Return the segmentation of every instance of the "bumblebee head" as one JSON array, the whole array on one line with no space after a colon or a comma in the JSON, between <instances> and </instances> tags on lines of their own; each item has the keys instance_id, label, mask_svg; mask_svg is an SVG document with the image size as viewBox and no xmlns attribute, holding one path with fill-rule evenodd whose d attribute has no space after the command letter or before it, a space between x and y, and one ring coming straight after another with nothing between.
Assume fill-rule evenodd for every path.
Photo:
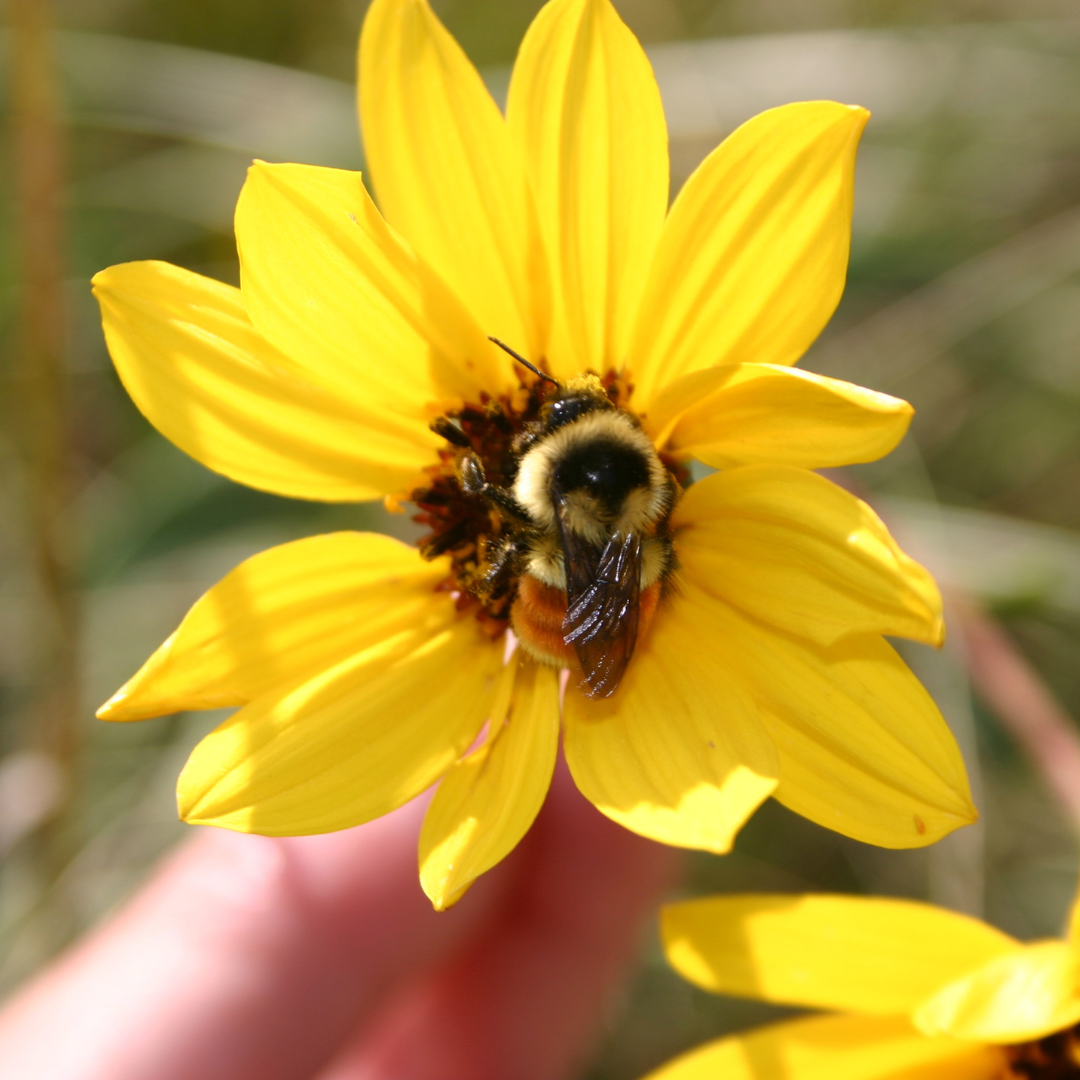
<instances>
[{"instance_id":1,"label":"bumblebee head","mask_svg":"<svg viewBox=\"0 0 1080 1080\"><path fill-rule=\"evenodd\" d=\"M494 336L489 340L544 382L549 383L553 388L540 410L539 419L545 435L574 421L598 409L615 409L599 377L591 374L581 375L562 384Z\"/></svg>"},{"instance_id":2,"label":"bumblebee head","mask_svg":"<svg viewBox=\"0 0 1080 1080\"><path fill-rule=\"evenodd\" d=\"M545 433L549 433L598 410L614 410L615 406L610 400L599 378L594 375L584 375L571 380L565 384L556 384L556 390L545 402L541 409L539 417Z\"/></svg>"}]
</instances>

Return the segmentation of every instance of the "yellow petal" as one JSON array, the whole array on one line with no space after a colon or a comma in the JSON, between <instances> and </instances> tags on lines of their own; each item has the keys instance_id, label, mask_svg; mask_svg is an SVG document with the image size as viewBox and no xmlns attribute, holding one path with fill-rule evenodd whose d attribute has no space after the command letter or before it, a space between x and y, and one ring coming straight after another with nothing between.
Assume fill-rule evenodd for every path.
<instances>
[{"instance_id":1,"label":"yellow petal","mask_svg":"<svg viewBox=\"0 0 1080 1080\"><path fill-rule=\"evenodd\" d=\"M762 625L717 601L714 616L725 637L722 654L747 679L780 758L780 782L774 796L792 810L824 826L865 842L891 848L922 847L977 819L963 762L956 742L932 699L891 647L876 635L851 636L824 648Z\"/></svg>"},{"instance_id":2,"label":"yellow petal","mask_svg":"<svg viewBox=\"0 0 1080 1080\"><path fill-rule=\"evenodd\" d=\"M741 126L706 159L685 184L671 210L651 268L630 347L628 366L640 405L645 409L657 391L686 373L713 365L747 362L791 364L799 359L830 318L843 291L848 259L856 146L869 114L861 108L820 101L788 105L766 111Z\"/></svg>"},{"instance_id":3,"label":"yellow petal","mask_svg":"<svg viewBox=\"0 0 1080 1080\"><path fill-rule=\"evenodd\" d=\"M542 806L551 780L557 755L559 728L559 691L557 670L513 657L503 678L507 685L502 701L493 704L489 735L482 746L454 765L443 779L429 807L420 836L420 883L437 910L444 910L458 901L472 882L503 859L525 835Z\"/></svg>"},{"instance_id":4,"label":"yellow petal","mask_svg":"<svg viewBox=\"0 0 1080 1080\"><path fill-rule=\"evenodd\" d=\"M477 401L481 389L497 389L510 373L505 355L495 348L450 291L389 228L368 196L359 173L304 165L255 163L250 169L236 208L236 232L241 261L243 298L253 323L266 337L298 362L332 375L340 393L368 408L378 404L407 415L422 416L425 403L455 397Z\"/></svg>"},{"instance_id":5,"label":"yellow petal","mask_svg":"<svg viewBox=\"0 0 1080 1080\"><path fill-rule=\"evenodd\" d=\"M695 458L717 468L759 463L785 464L814 469L876 460L893 450L907 431L914 410L907 402L848 383L788 367L751 362L694 371L667 385L650 406L646 422L651 433L661 433L668 449L683 458Z\"/></svg>"},{"instance_id":6,"label":"yellow petal","mask_svg":"<svg viewBox=\"0 0 1080 1080\"><path fill-rule=\"evenodd\" d=\"M501 662L501 647L483 639L474 618L455 618L452 610L440 621L434 618L371 646L305 681L259 697L231 717L197 745L179 778L178 795L181 816L191 824L209 824L266 835L300 835L332 831L360 824L393 810L426 789L446 771L473 740L489 711L491 693Z\"/></svg>"},{"instance_id":7,"label":"yellow petal","mask_svg":"<svg viewBox=\"0 0 1080 1080\"><path fill-rule=\"evenodd\" d=\"M424 0L374 0L366 16L361 37L359 91L362 132L370 171L384 214L426 262L454 289L487 335L497 336L533 360L544 356L550 315L549 284L536 215L523 165L503 119L475 69Z\"/></svg>"},{"instance_id":8,"label":"yellow petal","mask_svg":"<svg viewBox=\"0 0 1080 1080\"><path fill-rule=\"evenodd\" d=\"M575 690L568 691L564 705L566 758L577 786L603 813L633 831L665 843L723 853L729 850L739 829L776 786L776 755L743 684L725 664L724 642L718 639L710 610L716 603L689 584L662 601L645 641L640 643L618 690L610 699L588 700Z\"/></svg>"},{"instance_id":9,"label":"yellow petal","mask_svg":"<svg viewBox=\"0 0 1080 1080\"><path fill-rule=\"evenodd\" d=\"M453 603L448 594L433 591L449 572L448 560L422 561L417 550L387 536L344 532L308 538L272 548L242 562L196 602L181 624L132 679L97 712L100 719L130 721L181 711L243 705L278 686L308 677L405 629L432 621L441 626L452 616Z\"/></svg>"},{"instance_id":10,"label":"yellow petal","mask_svg":"<svg viewBox=\"0 0 1080 1080\"><path fill-rule=\"evenodd\" d=\"M943 988L914 1013L916 1026L928 1034L947 1034L953 1037L1003 1044L1032 1040L1069 1027L1080 1021L1080 962L1074 949L1067 942L1047 941L1027 946L1020 951L991 960L979 969Z\"/></svg>"},{"instance_id":11,"label":"yellow petal","mask_svg":"<svg viewBox=\"0 0 1080 1080\"><path fill-rule=\"evenodd\" d=\"M773 1024L742 1035L718 1040L688 1053L649 1075L648 1080L998 1080L1004 1073L1006 1061L1001 1050L942 1038L930 1039L915 1031L907 1020L897 1017L815 1016Z\"/></svg>"},{"instance_id":12,"label":"yellow petal","mask_svg":"<svg viewBox=\"0 0 1080 1080\"><path fill-rule=\"evenodd\" d=\"M863 632L895 635L940 645L944 638L941 597L931 574L903 553L883 523L868 505L823 477L806 470L782 465L753 465L713 474L687 490L674 515L678 559L687 575L713 595L733 603L752 616L821 644L829 644L850 633Z\"/></svg>"},{"instance_id":13,"label":"yellow petal","mask_svg":"<svg viewBox=\"0 0 1080 1080\"><path fill-rule=\"evenodd\" d=\"M556 326L549 358L556 375L568 376L589 368L599 372L623 365L631 324L667 207L668 181L667 131L659 91L645 52L608 0L551 0L534 20L522 44L511 81L507 110L508 124L522 151L532 183L555 286Z\"/></svg>"},{"instance_id":14,"label":"yellow petal","mask_svg":"<svg viewBox=\"0 0 1080 1080\"><path fill-rule=\"evenodd\" d=\"M387 415L386 410L369 410L339 395L332 381L290 360L257 333L247 316L239 290L166 263L137 262L112 267L94 276L94 292L101 306L107 344L120 378L138 408L162 434L207 467L247 485L287 496L334 501L370 499L409 487L420 470L434 460L434 448L441 444L421 419Z\"/></svg>"},{"instance_id":15,"label":"yellow petal","mask_svg":"<svg viewBox=\"0 0 1080 1080\"><path fill-rule=\"evenodd\" d=\"M922 903L881 898L811 895L743 895L721 896L668 905L661 912L662 937L669 962L686 979L711 992L781 1003L876 1015L908 1013L947 982L967 974L989 960L1022 949L1020 943L979 920Z\"/></svg>"}]
</instances>

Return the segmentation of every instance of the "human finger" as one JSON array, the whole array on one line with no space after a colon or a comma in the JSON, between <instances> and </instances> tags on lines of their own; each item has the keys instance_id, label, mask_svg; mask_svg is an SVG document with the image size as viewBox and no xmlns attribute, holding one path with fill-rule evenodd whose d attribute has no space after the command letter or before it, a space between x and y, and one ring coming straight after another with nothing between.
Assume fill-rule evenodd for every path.
<instances>
[{"instance_id":1,"label":"human finger","mask_svg":"<svg viewBox=\"0 0 1080 1080\"><path fill-rule=\"evenodd\" d=\"M13 1000L0 1016L0 1060L5 1075L35 1080L307 1080L330 1058L360 1017L405 977L443 957L490 910L498 884L481 882L452 913L436 914L421 892L416 877L416 842L424 807L419 800L373 823L326 836L279 839L202 829L169 858L144 889L113 920L67 954Z\"/></svg>"},{"instance_id":2,"label":"human finger","mask_svg":"<svg viewBox=\"0 0 1080 1080\"><path fill-rule=\"evenodd\" d=\"M491 875L505 879L497 910L441 966L406 985L379 1015L359 1028L351 1044L317 1080L551 1080L570 1075L597 1036L612 993L635 954L644 924L672 883L681 861L677 852L634 835L600 815L576 790L564 764L557 770L551 793L531 832L512 856Z\"/></svg>"}]
</instances>

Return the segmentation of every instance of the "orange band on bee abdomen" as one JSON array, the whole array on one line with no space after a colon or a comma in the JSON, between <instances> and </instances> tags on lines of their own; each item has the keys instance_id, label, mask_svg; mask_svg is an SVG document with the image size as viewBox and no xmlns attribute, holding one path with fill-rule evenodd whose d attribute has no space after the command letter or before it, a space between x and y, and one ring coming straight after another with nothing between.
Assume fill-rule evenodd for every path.
<instances>
[{"instance_id":1,"label":"orange band on bee abdomen","mask_svg":"<svg viewBox=\"0 0 1080 1080\"><path fill-rule=\"evenodd\" d=\"M661 592L661 581L656 581L640 594L639 609L638 643L646 632L656 612Z\"/></svg>"},{"instance_id":2,"label":"orange band on bee abdomen","mask_svg":"<svg viewBox=\"0 0 1080 1080\"><path fill-rule=\"evenodd\" d=\"M572 667L576 665L576 656L572 647L564 644L562 627L567 608L567 599L564 591L543 583L531 575L526 573L519 579L518 592L511 609L511 625L524 649L537 660L557 667Z\"/></svg>"},{"instance_id":3,"label":"orange band on bee abdomen","mask_svg":"<svg viewBox=\"0 0 1080 1080\"><path fill-rule=\"evenodd\" d=\"M525 650L536 660L554 666L575 669L579 667L574 649L563 641L563 622L567 608L566 593L559 589L543 583L527 573L519 581L518 593L511 608L511 621L514 632ZM660 598L661 582L656 582L640 593L638 639L644 634L652 620Z\"/></svg>"}]
</instances>

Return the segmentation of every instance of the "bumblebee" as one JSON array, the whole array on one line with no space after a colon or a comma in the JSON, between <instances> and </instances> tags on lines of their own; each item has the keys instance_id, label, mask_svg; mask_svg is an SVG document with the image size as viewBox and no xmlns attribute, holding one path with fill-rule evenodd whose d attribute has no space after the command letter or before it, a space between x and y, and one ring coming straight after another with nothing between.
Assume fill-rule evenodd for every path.
<instances>
[{"instance_id":1,"label":"bumblebee","mask_svg":"<svg viewBox=\"0 0 1080 1080\"><path fill-rule=\"evenodd\" d=\"M513 437L502 471L506 484L490 484L478 454L467 452L458 463L463 493L484 503L501 518L501 528L485 545L480 592L488 596L513 592L509 619L522 647L539 661L573 668L575 658L583 673L582 690L590 697L609 697L620 683L640 634L651 619L674 561L668 520L680 490L635 417L610 399L600 379L590 374L561 384L498 341L494 342L551 387L537 416Z\"/></svg>"}]
</instances>

